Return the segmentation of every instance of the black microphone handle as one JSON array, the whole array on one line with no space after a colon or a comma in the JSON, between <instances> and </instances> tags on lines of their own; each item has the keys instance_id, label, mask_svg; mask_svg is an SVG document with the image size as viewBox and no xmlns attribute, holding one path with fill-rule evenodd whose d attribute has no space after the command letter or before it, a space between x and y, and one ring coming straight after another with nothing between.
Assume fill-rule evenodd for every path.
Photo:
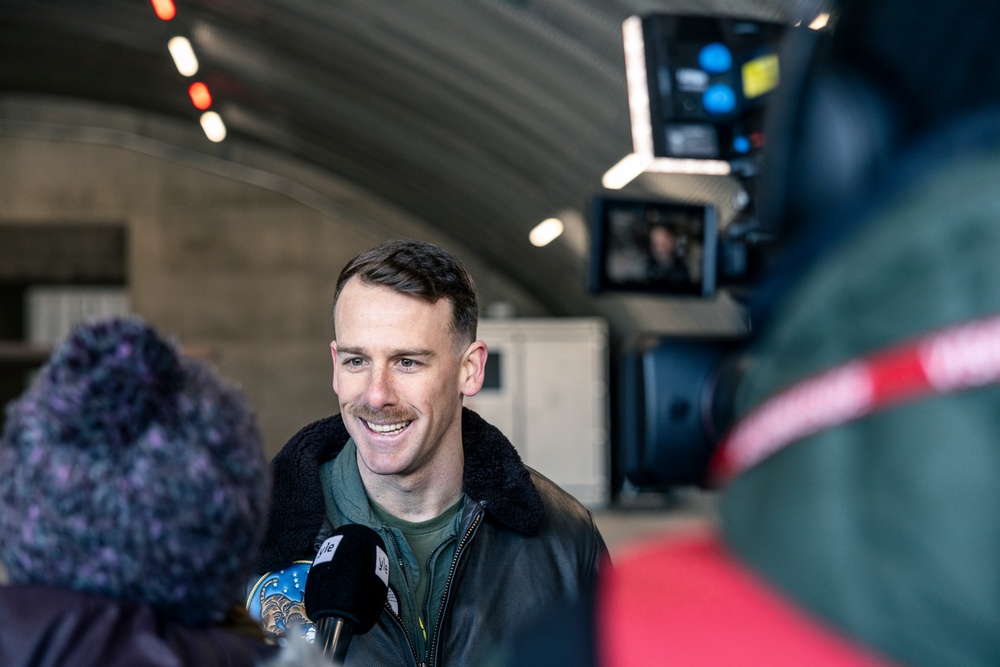
<instances>
[{"instance_id":1,"label":"black microphone handle","mask_svg":"<svg viewBox=\"0 0 1000 667\"><path fill-rule=\"evenodd\" d=\"M322 642L322 650L324 655L333 660L334 664L339 667L344 664L349 644L354 634L353 627L341 618L333 617L327 617L316 620L317 639Z\"/></svg>"}]
</instances>

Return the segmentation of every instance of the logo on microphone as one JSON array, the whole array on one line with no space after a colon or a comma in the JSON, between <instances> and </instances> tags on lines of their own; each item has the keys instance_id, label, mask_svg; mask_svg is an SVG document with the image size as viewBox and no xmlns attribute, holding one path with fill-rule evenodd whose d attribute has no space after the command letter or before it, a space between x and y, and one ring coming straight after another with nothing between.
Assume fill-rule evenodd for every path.
<instances>
[{"instance_id":1,"label":"logo on microphone","mask_svg":"<svg viewBox=\"0 0 1000 667\"><path fill-rule=\"evenodd\" d=\"M389 575L389 562L386 552L380 547L376 546L376 562L375 573L383 582L388 587Z\"/></svg>"},{"instance_id":2,"label":"logo on microphone","mask_svg":"<svg viewBox=\"0 0 1000 667\"><path fill-rule=\"evenodd\" d=\"M325 541L319 549L313 563L315 565L332 561L343 536L338 534L330 537Z\"/></svg>"}]
</instances>

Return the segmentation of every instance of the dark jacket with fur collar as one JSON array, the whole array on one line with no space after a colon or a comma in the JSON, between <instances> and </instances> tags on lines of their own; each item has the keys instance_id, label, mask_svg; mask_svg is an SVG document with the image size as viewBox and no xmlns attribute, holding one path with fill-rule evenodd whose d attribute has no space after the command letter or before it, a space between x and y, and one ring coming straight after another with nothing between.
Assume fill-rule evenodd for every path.
<instances>
[{"instance_id":1,"label":"dark jacket with fur collar","mask_svg":"<svg viewBox=\"0 0 1000 667\"><path fill-rule=\"evenodd\" d=\"M469 665L485 649L528 619L533 611L542 611L560 600L573 599L590 586L598 569L604 564L608 552L588 510L545 477L523 465L515 449L500 431L468 409L463 411L464 489L470 500L462 524L460 545L456 554L457 565L448 586L444 610L431 645L431 665ZM321 464L336 457L350 438L341 417L337 415L310 424L294 436L272 461L273 499L258 568L260 573L281 569L297 559L311 560L315 552L314 544L326 517L318 470ZM374 630L351 641L347 665L411 665L417 662L399 621L387 606Z\"/></svg>"}]
</instances>

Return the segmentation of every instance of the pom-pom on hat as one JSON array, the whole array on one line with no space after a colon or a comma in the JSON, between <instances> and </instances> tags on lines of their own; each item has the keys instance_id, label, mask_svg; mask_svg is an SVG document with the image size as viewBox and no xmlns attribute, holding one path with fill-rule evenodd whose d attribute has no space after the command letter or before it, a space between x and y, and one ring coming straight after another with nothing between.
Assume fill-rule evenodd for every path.
<instances>
[{"instance_id":1,"label":"pom-pom on hat","mask_svg":"<svg viewBox=\"0 0 1000 667\"><path fill-rule=\"evenodd\" d=\"M251 574L265 521L269 490L267 469L255 416L242 392L216 375L205 363L183 358L147 324L133 317L81 324L59 345L26 392L8 405L0 447L0 558L12 583L53 585L146 603L171 616L192 623L220 620L241 595L246 578Z\"/></svg>"}]
</instances>

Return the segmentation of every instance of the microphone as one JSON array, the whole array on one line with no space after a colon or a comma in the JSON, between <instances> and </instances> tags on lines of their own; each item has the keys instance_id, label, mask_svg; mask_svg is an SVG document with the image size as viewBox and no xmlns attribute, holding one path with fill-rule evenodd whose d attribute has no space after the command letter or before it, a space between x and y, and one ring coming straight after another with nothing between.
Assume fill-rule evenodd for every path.
<instances>
[{"instance_id":1,"label":"microphone","mask_svg":"<svg viewBox=\"0 0 1000 667\"><path fill-rule=\"evenodd\" d=\"M322 545L315 557L306 580L303 600L306 615L316 626L318 639L322 642L323 653L339 665L343 664L352 636L366 633L375 625L387 598L389 565L384 542L374 530L358 524L347 524L337 529Z\"/></svg>"}]
</instances>

